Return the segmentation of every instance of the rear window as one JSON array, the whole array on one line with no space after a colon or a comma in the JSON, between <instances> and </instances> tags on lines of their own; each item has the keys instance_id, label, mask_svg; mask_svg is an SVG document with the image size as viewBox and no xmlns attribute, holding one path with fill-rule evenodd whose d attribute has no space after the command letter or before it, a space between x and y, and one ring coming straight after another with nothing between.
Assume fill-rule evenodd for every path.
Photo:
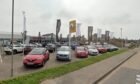
<instances>
[{"instance_id":1,"label":"rear window","mask_svg":"<svg viewBox=\"0 0 140 84\"><path fill-rule=\"evenodd\" d=\"M43 48L36 48L34 49L28 54L33 55L40 55L44 54L46 50Z\"/></svg>"}]
</instances>

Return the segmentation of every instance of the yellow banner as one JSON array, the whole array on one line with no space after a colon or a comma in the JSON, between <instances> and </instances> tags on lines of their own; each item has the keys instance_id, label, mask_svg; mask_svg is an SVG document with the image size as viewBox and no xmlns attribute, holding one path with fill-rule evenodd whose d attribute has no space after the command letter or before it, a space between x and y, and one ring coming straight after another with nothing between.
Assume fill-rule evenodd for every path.
<instances>
[{"instance_id":1,"label":"yellow banner","mask_svg":"<svg viewBox=\"0 0 140 84\"><path fill-rule=\"evenodd\" d=\"M69 28L70 32L71 33L77 32L76 31L76 20L73 20L69 22L70 30Z\"/></svg>"}]
</instances>

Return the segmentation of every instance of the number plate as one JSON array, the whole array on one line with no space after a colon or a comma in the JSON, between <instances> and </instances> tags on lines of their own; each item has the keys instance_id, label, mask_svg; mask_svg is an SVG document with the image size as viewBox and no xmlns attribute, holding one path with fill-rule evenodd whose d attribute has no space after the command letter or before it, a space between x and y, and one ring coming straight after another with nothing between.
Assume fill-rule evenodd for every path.
<instances>
[{"instance_id":1,"label":"number plate","mask_svg":"<svg viewBox=\"0 0 140 84\"><path fill-rule=\"evenodd\" d=\"M28 62L28 65L33 65L33 63L32 62Z\"/></svg>"}]
</instances>

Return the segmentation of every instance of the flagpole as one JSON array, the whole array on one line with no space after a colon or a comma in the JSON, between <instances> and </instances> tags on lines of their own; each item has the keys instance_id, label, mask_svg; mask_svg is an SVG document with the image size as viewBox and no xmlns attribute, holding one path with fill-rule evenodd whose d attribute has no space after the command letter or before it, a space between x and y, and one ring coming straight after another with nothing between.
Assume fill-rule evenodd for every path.
<instances>
[{"instance_id":1,"label":"flagpole","mask_svg":"<svg viewBox=\"0 0 140 84\"><path fill-rule=\"evenodd\" d=\"M14 27L14 0L12 0L12 26L11 39L12 52L11 61L11 77L13 77L13 39Z\"/></svg>"},{"instance_id":2,"label":"flagpole","mask_svg":"<svg viewBox=\"0 0 140 84\"><path fill-rule=\"evenodd\" d=\"M25 40L24 42L25 38L24 40L25 36L25 30L26 26L25 17L25 12L23 10L22 14L23 12L23 57L24 55L24 48Z\"/></svg>"}]
</instances>

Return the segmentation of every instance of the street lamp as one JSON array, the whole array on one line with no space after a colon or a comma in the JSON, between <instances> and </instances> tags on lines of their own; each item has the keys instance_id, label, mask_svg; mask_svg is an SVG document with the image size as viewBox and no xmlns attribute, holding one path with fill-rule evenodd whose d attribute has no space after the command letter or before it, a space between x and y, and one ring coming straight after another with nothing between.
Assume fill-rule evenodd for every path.
<instances>
[{"instance_id":1,"label":"street lamp","mask_svg":"<svg viewBox=\"0 0 140 84\"><path fill-rule=\"evenodd\" d=\"M122 27L121 29L121 46L123 49L123 43L122 32Z\"/></svg>"},{"instance_id":2,"label":"street lamp","mask_svg":"<svg viewBox=\"0 0 140 84\"><path fill-rule=\"evenodd\" d=\"M14 0L12 0L12 25L11 38L11 42L12 50L11 63L11 78L13 75L13 37L14 25Z\"/></svg>"}]
</instances>

